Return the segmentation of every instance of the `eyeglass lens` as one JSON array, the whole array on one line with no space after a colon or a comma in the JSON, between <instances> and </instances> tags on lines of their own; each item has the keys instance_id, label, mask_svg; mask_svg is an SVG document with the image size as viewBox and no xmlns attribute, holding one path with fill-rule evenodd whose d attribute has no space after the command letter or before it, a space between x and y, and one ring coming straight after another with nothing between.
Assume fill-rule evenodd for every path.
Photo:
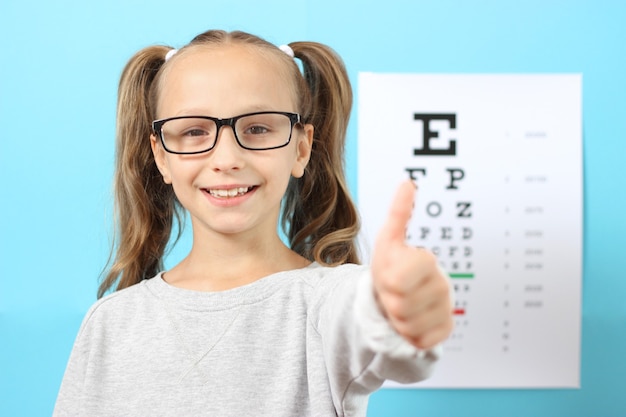
<instances>
[{"instance_id":1,"label":"eyeglass lens","mask_svg":"<svg viewBox=\"0 0 626 417\"><path fill-rule=\"evenodd\" d=\"M291 134L291 121L288 115L273 113L264 113L245 116L236 120L234 129L237 140L242 147L250 149L268 149L283 146L288 142ZM213 148L217 140L218 128L214 120L203 118L181 118L169 120L162 125L161 132L165 146L169 150L174 152L189 153L199 152Z\"/></svg>"}]
</instances>

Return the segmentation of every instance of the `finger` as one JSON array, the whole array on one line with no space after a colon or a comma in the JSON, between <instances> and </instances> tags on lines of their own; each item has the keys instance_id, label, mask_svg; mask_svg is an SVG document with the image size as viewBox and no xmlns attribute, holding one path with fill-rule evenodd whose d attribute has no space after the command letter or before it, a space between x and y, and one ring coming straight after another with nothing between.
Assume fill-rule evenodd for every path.
<instances>
[{"instance_id":1,"label":"finger","mask_svg":"<svg viewBox=\"0 0 626 417\"><path fill-rule=\"evenodd\" d=\"M421 349L428 349L442 342L449 337L454 327L453 314L449 311L443 312L439 311L429 320L418 324L422 328L418 329L414 326L418 323L409 324L405 322L389 319L390 323L397 333L413 345Z\"/></svg>"},{"instance_id":2,"label":"finger","mask_svg":"<svg viewBox=\"0 0 626 417\"><path fill-rule=\"evenodd\" d=\"M439 276L436 277L427 277L423 282L419 282L413 287L409 289L382 287L383 291L378 294L381 303L384 307L388 314L400 320L408 320L439 305L444 305L450 312L452 308L450 293L450 286L446 278Z\"/></svg>"},{"instance_id":3,"label":"finger","mask_svg":"<svg viewBox=\"0 0 626 417\"><path fill-rule=\"evenodd\" d=\"M416 189L415 184L411 181L406 181L399 186L391 206L387 220L379 235L379 244L389 243L395 241L405 242L406 230L412 214Z\"/></svg>"},{"instance_id":4,"label":"finger","mask_svg":"<svg viewBox=\"0 0 626 417\"><path fill-rule=\"evenodd\" d=\"M444 279L439 270L435 256L429 250L407 246L400 248L396 248L391 256L387 250L388 259L386 264L381 263L375 265L381 267L385 275L384 279L378 280L375 284L383 291L405 296L411 293L415 294L421 286L438 277ZM383 248L390 246L384 244Z\"/></svg>"},{"instance_id":5,"label":"finger","mask_svg":"<svg viewBox=\"0 0 626 417\"><path fill-rule=\"evenodd\" d=\"M453 321L449 321L431 330L416 338L409 340L410 343L419 349L425 350L434 348L434 347L443 342L450 336L454 327Z\"/></svg>"},{"instance_id":6,"label":"finger","mask_svg":"<svg viewBox=\"0 0 626 417\"><path fill-rule=\"evenodd\" d=\"M445 325L451 324L453 320L453 313L450 305L441 304L431 306L429 310L422 313L407 320L398 319L390 316L389 320L396 331L407 339L413 339L421 337L431 331Z\"/></svg>"}]
</instances>

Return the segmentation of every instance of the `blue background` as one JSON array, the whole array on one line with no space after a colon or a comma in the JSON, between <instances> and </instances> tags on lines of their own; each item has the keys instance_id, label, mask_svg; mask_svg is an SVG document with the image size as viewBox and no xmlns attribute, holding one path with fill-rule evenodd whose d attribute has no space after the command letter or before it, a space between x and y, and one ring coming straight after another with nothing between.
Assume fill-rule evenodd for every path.
<instances>
[{"instance_id":1,"label":"blue background","mask_svg":"<svg viewBox=\"0 0 626 417\"><path fill-rule=\"evenodd\" d=\"M179 47L207 28L241 29L260 35L277 44L300 40L312 40L330 44L345 59L355 90L358 71L461 73L582 73L584 113L584 255L581 390L383 390L372 396L368 416L626 416L626 285L623 263L626 241L624 170L626 159L626 2L605 0L587 1L348 1L326 0L148 1L110 0L105 2L2 0L0 7L0 175L2 186L0 257L0 416L41 416L50 415L71 347L84 313L95 300L98 276L108 257L111 234L111 188L117 79L123 66L134 51L157 42ZM356 105L349 133L348 160L350 187L356 191ZM172 253L171 263L188 248L188 238Z\"/></svg>"}]
</instances>

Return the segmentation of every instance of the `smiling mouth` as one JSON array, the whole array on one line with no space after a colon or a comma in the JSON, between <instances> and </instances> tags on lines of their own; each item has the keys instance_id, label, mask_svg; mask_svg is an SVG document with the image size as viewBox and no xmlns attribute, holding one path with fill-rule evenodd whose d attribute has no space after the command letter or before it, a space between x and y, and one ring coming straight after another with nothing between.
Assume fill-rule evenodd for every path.
<instances>
[{"instance_id":1,"label":"smiling mouth","mask_svg":"<svg viewBox=\"0 0 626 417\"><path fill-rule=\"evenodd\" d=\"M211 196L224 199L233 198L237 197L242 196L251 191L255 186L251 186L249 187L240 187L229 189L205 189Z\"/></svg>"}]
</instances>

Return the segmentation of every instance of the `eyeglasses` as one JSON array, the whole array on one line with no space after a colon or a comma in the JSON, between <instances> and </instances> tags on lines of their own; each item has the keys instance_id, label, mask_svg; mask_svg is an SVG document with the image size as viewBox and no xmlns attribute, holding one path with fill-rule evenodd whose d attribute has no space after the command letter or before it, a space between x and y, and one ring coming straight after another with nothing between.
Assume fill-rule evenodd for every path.
<instances>
[{"instance_id":1,"label":"eyeglasses","mask_svg":"<svg viewBox=\"0 0 626 417\"><path fill-rule=\"evenodd\" d=\"M195 154L207 152L215 147L221 126L230 126L233 130L238 145L247 150L267 150L280 148L289 145L294 125L301 122L299 114L284 112L265 111L245 114L223 119L206 116L179 116L152 121L153 131L158 135L164 148L168 152L176 154Z\"/></svg>"}]
</instances>

